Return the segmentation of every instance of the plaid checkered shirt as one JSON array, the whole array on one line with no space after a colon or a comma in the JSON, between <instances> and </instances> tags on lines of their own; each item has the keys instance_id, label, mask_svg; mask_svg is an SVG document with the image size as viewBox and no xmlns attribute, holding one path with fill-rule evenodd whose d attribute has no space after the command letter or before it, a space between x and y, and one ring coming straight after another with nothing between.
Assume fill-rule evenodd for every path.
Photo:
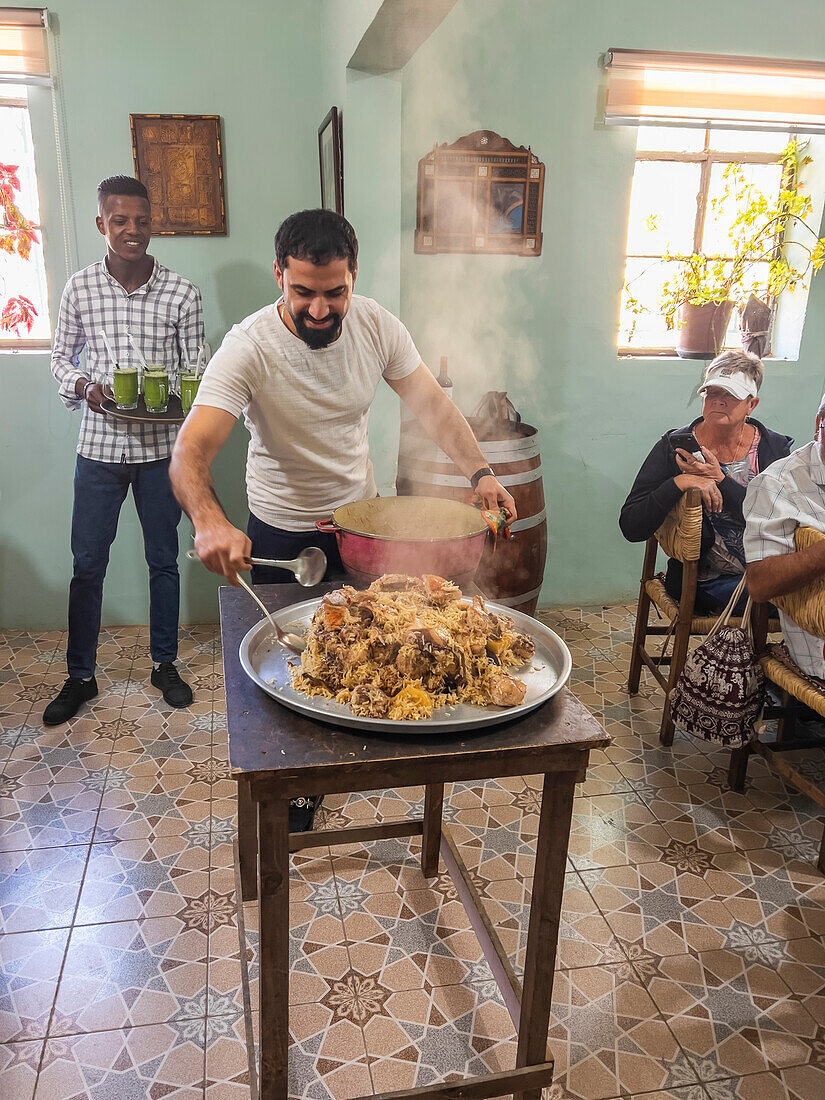
<instances>
[{"instance_id":1,"label":"plaid checkered shirt","mask_svg":"<svg viewBox=\"0 0 825 1100\"><path fill-rule=\"evenodd\" d=\"M59 384L59 395L69 410L84 408L76 452L88 459L106 462L142 463L169 457L178 429L176 425L127 423L92 411L74 389L78 379L85 376L93 382L111 384L113 367L99 331L104 330L120 365L138 363L126 333L130 332L148 362L163 363L169 369L171 381L181 366L180 348L184 347L190 363L194 365L204 334L200 291L194 284L156 262L148 282L130 293L110 275L104 259L72 275L64 289L52 346L51 369ZM79 355L85 348L85 371L79 368Z\"/></svg>"},{"instance_id":2,"label":"plaid checkered shirt","mask_svg":"<svg viewBox=\"0 0 825 1100\"><path fill-rule=\"evenodd\" d=\"M752 479L748 487L743 507L746 523L744 546L746 561L752 562L795 552L794 531L799 526L809 526L825 532L825 471L816 441L793 451L789 457L778 460ZM825 640L804 631L780 610L779 617L785 641L794 662L808 675L825 678Z\"/></svg>"}]
</instances>

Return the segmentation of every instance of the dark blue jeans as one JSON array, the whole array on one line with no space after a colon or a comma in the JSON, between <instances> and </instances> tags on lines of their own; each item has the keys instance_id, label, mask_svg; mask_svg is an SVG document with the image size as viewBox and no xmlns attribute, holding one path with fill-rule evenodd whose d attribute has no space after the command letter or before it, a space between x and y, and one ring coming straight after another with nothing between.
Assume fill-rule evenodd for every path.
<instances>
[{"instance_id":1,"label":"dark blue jeans","mask_svg":"<svg viewBox=\"0 0 825 1100\"><path fill-rule=\"evenodd\" d=\"M157 663L176 660L179 604L178 542L177 527L182 514L172 492L168 475L169 459L140 463L112 463L90 460L78 455L75 475L71 543L74 565L69 597L67 664L70 677L88 678L94 674L101 615L103 583L109 559L109 551L116 534L120 509L131 486L144 538L145 557L149 568L150 609L150 644L152 660Z\"/></svg>"},{"instance_id":2,"label":"dark blue jeans","mask_svg":"<svg viewBox=\"0 0 825 1100\"><path fill-rule=\"evenodd\" d=\"M697 582L694 610L694 615L718 615L724 610L742 578L741 574L730 575L724 574L712 579ZM680 563L670 558L665 580L665 589L672 598L678 602L681 596L681 586L682 572ZM748 596L747 590L740 597L732 614L739 616L743 615Z\"/></svg>"},{"instance_id":3,"label":"dark blue jeans","mask_svg":"<svg viewBox=\"0 0 825 1100\"><path fill-rule=\"evenodd\" d=\"M251 542L253 556L277 560L287 560L295 558L303 549L314 546L323 550L327 558L327 569L323 579L328 581L343 580L345 576L335 536L316 531L298 532L287 531L270 526L250 513L247 532ZM252 584L284 583L295 582L294 574L286 570L265 566L252 566Z\"/></svg>"}]
</instances>

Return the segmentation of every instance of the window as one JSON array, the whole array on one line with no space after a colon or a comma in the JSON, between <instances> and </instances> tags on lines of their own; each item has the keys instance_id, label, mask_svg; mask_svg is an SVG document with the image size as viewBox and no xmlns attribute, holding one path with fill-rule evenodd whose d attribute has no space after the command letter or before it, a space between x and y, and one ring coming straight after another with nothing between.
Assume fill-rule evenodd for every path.
<instances>
[{"instance_id":1,"label":"window","mask_svg":"<svg viewBox=\"0 0 825 1100\"><path fill-rule=\"evenodd\" d=\"M49 348L50 334L46 274L43 253L38 190L26 87L22 84L0 85L0 163L17 166L20 189L15 196L16 205L36 230L39 243L33 244L28 260L16 255L0 254L0 310L10 296L24 296L32 302L37 312L31 331L27 333L23 325L18 330L19 338L12 333L0 332L0 348ZM0 205L0 219L7 224L4 211Z\"/></svg>"},{"instance_id":2,"label":"window","mask_svg":"<svg viewBox=\"0 0 825 1100\"><path fill-rule=\"evenodd\" d=\"M782 166L777 157L790 141L790 133L680 128L642 125L638 127L636 164L632 184L626 248L626 264L619 325L618 346L620 354L673 354L674 338L658 308L663 288L679 267L679 261L697 252L725 261L732 260L729 230L747 200L735 194L720 202L730 165L737 165L737 176L749 190L749 195L762 194L770 204L776 200L782 180ZM760 296L767 301L768 262L754 264L748 274ZM734 310L724 345L741 346L737 314ZM634 312L629 298L634 298L645 311Z\"/></svg>"}]
</instances>

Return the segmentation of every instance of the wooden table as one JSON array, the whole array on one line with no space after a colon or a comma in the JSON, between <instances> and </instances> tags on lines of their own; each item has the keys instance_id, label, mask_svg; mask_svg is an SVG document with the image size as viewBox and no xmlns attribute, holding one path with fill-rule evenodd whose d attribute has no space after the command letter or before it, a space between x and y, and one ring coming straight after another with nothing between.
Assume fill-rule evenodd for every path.
<instances>
[{"instance_id":1,"label":"wooden table","mask_svg":"<svg viewBox=\"0 0 825 1100\"><path fill-rule=\"evenodd\" d=\"M606 732L566 688L527 717L475 734L404 737L343 730L303 716L277 703L245 675L238 657L240 641L261 615L245 591L224 586L219 593L231 768L238 783L240 875L244 902L258 898L260 910L260 1100L285 1100L288 1094L289 853L305 848L422 835L422 874L434 878L441 854L479 940L518 1033L517 1069L392 1093L393 1098L447 1098L477 1100L514 1093L526 1100L540 1100L541 1088L552 1083L553 1064L546 1047L568 841L575 785L584 779L590 750L610 743ZM500 942L455 845L441 819L445 782L478 780L543 772L544 776L523 989ZM288 801L291 797L411 786L425 785L424 817L335 830L289 834ZM257 592L272 611L319 595L337 586L327 583L310 590L293 585L258 585Z\"/></svg>"}]
</instances>

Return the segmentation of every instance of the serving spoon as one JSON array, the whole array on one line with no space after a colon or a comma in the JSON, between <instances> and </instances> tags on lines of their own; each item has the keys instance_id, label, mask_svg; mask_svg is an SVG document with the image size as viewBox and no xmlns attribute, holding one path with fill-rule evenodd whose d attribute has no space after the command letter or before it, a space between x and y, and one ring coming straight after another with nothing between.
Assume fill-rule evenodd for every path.
<instances>
[{"instance_id":1,"label":"serving spoon","mask_svg":"<svg viewBox=\"0 0 825 1100\"><path fill-rule=\"evenodd\" d=\"M314 586L321 581L326 571L327 563L326 554L318 547L308 547L299 553L294 559L284 560L278 560L253 557L247 559L254 565L282 568L293 573L298 583L305 587ZM190 560L199 560L197 552L193 549L189 549L186 555Z\"/></svg>"}]
</instances>

